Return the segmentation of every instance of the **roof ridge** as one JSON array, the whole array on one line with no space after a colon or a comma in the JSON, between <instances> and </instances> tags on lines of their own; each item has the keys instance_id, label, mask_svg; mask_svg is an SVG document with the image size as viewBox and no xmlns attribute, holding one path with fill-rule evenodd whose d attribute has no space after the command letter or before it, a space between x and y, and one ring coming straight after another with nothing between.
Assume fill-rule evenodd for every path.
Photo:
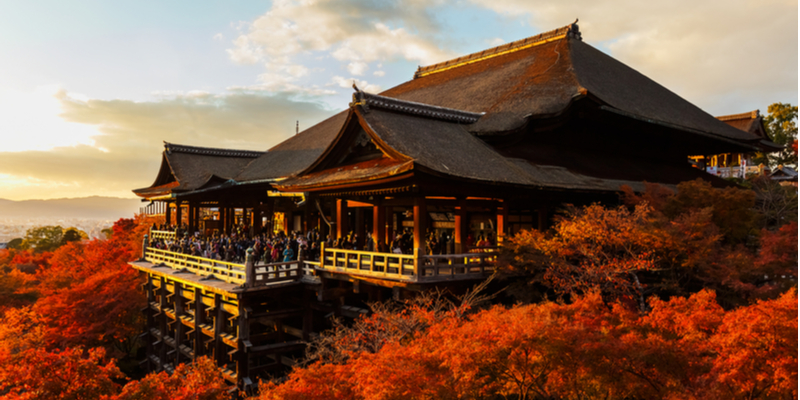
<instances>
[{"instance_id":1,"label":"roof ridge","mask_svg":"<svg viewBox=\"0 0 800 400\"><path fill-rule=\"evenodd\" d=\"M483 113L476 113L415 102L404 100L363 92L354 86L356 91L353 95L353 102L350 106L360 105L366 109L372 108L403 112L405 113L419 115L425 117L453 122L470 124L474 123L483 116Z\"/></svg>"},{"instance_id":2,"label":"roof ridge","mask_svg":"<svg viewBox=\"0 0 800 400\"><path fill-rule=\"evenodd\" d=\"M164 141L164 147L167 154L176 153L185 153L203 155L247 158L255 158L264 154L265 152L246 150L228 149L205 147L182 145L170 143Z\"/></svg>"},{"instance_id":3,"label":"roof ridge","mask_svg":"<svg viewBox=\"0 0 800 400\"><path fill-rule=\"evenodd\" d=\"M414 75L414 79L449 69L520 50L563 38L570 37L581 40L581 34L576 20L574 23L543 33L488 49L424 67L420 66Z\"/></svg>"},{"instance_id":4,"label":"roof ridge","mask_svg":"<svg viewBox=\"0 0 800 400\"><path fill-rule=\"evenodd\" d=\"M743 119L755 119L760 117L760 110L754 110L754 111L736 114L720 116L714 117L721 121L725 121Z\"/></svg>"}]
</instances>

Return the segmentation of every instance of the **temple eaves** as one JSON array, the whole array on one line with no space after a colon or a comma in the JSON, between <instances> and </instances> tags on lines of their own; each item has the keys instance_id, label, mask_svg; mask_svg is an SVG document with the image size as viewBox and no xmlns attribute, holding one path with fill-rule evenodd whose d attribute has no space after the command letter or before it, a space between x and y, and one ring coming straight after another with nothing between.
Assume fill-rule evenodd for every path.
<instances>
[{"instance_id":1,"label":"temple eaves","mask_svg":"<svg viewBox=\"0 0 800 400\"><path fill-rule=\"evenodd\" d=\"M201 155L230 157L255 158L264 154L266 152L257 151L230 149L215 148L181 145L175 144L164 141L164 147L167 154L178 153L185 153Z\"/></svg>"},{"instance_id":2,"label":"temple eaves","mask_svg":"<svg viewBox=\"0 0 800 400\"><path fill-rule=\"evenodd\" d=\"M355 87L355 92L351 106L360 105L367 111L371 108L382 109L390 111L400 112L435 119L465 124L472 124L482 117L484 113L476 113L415 102L377 95L364 92Z\"/></svg>"}]
</instances>

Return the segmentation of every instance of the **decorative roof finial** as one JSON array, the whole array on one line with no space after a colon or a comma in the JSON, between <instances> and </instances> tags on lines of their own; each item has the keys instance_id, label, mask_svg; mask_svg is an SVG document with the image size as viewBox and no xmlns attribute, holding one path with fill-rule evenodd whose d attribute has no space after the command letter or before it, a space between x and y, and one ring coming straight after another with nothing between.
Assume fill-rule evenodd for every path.
<instances>
[{"instance_id":1,"label":"decorative roof finial","mask_svg":"<svg viewBox=\"0 0 800 400\"><path fill-rule=\"evenodd\" d=\"M355 91L355 93L353 93L353 100L350 104L351 108L352 107L356 105L362 105L362 107L367 111L368 107L364 98L365 97L365 93L358 88L356 84L355 80L354 80L352 85Z\"/></svg>"},{"instance_id":2,"label":"decorative roof finial","mask_svg":"<svg viewBox=\"0 0 800 400\"><path fill-rule=\"evenodd\" d=\"M569 33L568 31L567 36L578 40L582 40L581 33L580 34L578 23L579 19L577 17L576 19L570 26Z\"/></svg>"}]
</instances>

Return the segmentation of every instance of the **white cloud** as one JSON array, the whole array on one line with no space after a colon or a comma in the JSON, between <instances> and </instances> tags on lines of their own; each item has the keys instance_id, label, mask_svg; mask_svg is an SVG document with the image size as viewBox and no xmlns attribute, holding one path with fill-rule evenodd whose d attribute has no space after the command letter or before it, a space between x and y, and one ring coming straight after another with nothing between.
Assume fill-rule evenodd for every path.
<instances>
[{"instance_id":1,"label":"white cloud","mask_svg":"<svg viewBox=\"0 0 800 400\"><path fill-rule=\"evenodd\" d=\"M223 95L214 95L203 92L165 92L157 101L139 102L124 100L78 100L61 89L54 100L61 115L51 117L61 121L59 127L74 125L91 132L91 140L64 143L52 142L47 146L18 148L16 152L10 152L5 139L0 156L0 198L60 197L93 194L130 196L130 189L149 186L159 167L163 141L201 146L243 149L264 150L293 135L296 119L304 126L310 126L332 114L316 101L297 101L295 93L281 93L270 95L241 91L237 91ZM45 132L29 131L22 134L38 137L41 142L54 132L63 136L64 130L51 131L49 125L33 125L47 130ZM67 186L57 186L53 182L65 182ZM49 188L49 195L42 194L43 188ZM30 119L43 118L41 114Z\"/></svg>"},{"instance_id":2,"label":"white cloud","mask_svg":"<svg viewBox=\"0 0 800 400\"><path fill-rule=\"evenodd\" d=\"M419 0L407 1L394 0L377 2L360 0L303 0L299 1L275 1L269 11L252 21L238 27L240 33L227 51L232 61L242 64L264 63L267 72L259 79L264 88L286 89L292 85L302 85L306 80L298 80L302 75L293 74L289 66L302 64L301 59L313 59L329 63L334 60L352 76L363 76L369 68L369 63L402 60L412 61L418 64L430 64L455 56L452 52L444 50L432 39L440 29L435 15L430 8L442 4L442 0L426 1Z\"/></svg>"},{"instance_id":3,"label":"white cloud","mask_svg":"<svg viewBox=\"0 0 800 400\"><path fill-rule=\"evenodd\" d=\"M347 65L347 70L353 75L360 76L364 75L364 74L369 67L367 63L361 62L355 61L357 62L352 62Z\"/></svg>"},{"instance_id":4,"label":"white cloud","mask_svg":"<svg viewBox=\"0 0 800 400\"><path fill-rule=\"evenodd\" d=\"M341 88L352 88L353 83L361 90L365 92L372 93L378 93L382 91L380 85L370 84L364 80L360 80L353 78L346 79L340 76L335 76L331 79L331 83L328 85L333 85L337 86Z\"/></svg>"},{"instance_id":5,"label":"white cloud","mask_svg":"<svg viewBox=\"0 0 800 400\"><path fill-rule=\"evenodd\" d=\"M224 41L224 36L222 33L218 33L213 36L213 40L220 42Z\"/></svg>"},{"instance_id":6,"label":"white cloud","mask_svg":"<svg viewBox=\"0 0 800 400\"><path fill-rule=\"evenodd\" d=\"M379 70L381 71L374 71L373 74L374 76L381 77L385 76L385 71Z\"/></svg>"}]
</instances>

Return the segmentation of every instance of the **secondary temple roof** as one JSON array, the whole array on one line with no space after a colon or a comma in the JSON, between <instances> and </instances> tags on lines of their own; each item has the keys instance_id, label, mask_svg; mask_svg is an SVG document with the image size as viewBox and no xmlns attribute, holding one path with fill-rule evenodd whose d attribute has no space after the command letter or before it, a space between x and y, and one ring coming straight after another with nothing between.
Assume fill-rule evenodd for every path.
<instances>
[{"instance_id":1,"label":"secondary temple roof","mask_svg":"<svg viewBox=\"0 0 800 400\"><path fill-rule=\"evenodd\" d=\"M135 189L134 193L143 197L156 197L173 193L186 192L222 183L234 177L251 161L264 153L256 151L234 150L180 145L164 142L164 150L162 154L162 163L157 178L149 188Z\"/></svg>"}]
</instances>

